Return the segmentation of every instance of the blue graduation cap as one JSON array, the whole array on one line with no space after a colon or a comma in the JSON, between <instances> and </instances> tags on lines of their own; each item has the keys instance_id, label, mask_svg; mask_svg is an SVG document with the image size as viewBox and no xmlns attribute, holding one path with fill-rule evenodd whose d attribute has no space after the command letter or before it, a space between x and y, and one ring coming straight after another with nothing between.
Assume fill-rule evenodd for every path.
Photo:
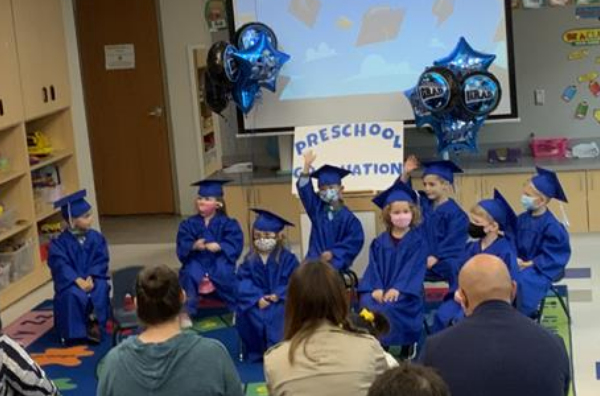
<instances>
[{"instance_id":1,"label":"blue graduation cap","mask_svg":"<svg viewBox=\"0 0 600 396\"><path fill-rule=\"evenodd\" d=\"M262 209L252 208L252 211L257 214L257 216L252 227L256 230L267 232L273 232L277 233L283 230L287 226L294 227L294 224L271 212Z\"/></svg>"},{"instance_id":2,"label":"blue graduation cap","mask_svg":"<svg viewBox=\"0 0 600 396\"><path fill-rule=\"evenodd\" d=\"M63 218L68 221L72 219L78 218L87 213L91 210L91 205L84 199L87 195L86 190L81 190L79 191L64 197L54 202L54 208L60 208Z\"/></svg>"},{"instance_id":3,"label":"blue graduation cap","mask_svg":"<svg viewBox=\"0 0 600 396\"><path fill-rule=\"evenodd\" d=\"M516 227L517 217L511 206L501 193L495 188L493 199L489 199L480 201L479 204L499 225L501 230L507 232L512 233Z\"/></svg>"},{"instance_id":4,"label":"blue graduation cap","mask_svg":"<svg viewBox=\"0 0 600 396\"><path fill-rule=\"evenodd\" d=\"M443 161L432 161L423 163L424 168L423 177L430 175L436 175L452 184L454 183L454 173L463 173L463 170L459 167L452 161L445 160Z\"/></svg>"},{"instance_id":5,"label":"blue graduation cap","mask_svg":"<svg viewBox=\"0 0 600 396\"><path fill-rule=\"evenodd\" d=\"M555 172L540 167L536 167L537 172L538 174L532 179L532 183L536 189L544 195L549 198L554 198L560 201L567 203L567 197Z\"/></svg>"},{"instance_id":6,"label":"blue graduation cap","mask_svg":"<svg viewBox=\"0 0 600 396\"><path fill-rule=\"evenodd\" d=\"M223 197L223 190L222 186L225 184L230 182L230 180L216 179L205 179L207 180L202 180L192 184L191 186L195 186L199 187L198 190L198 196L205 197Z\"/></svg>"},{"instance_id":7,"label":"blue graduation cap","mask_svg":"<svg viewBox=\"0 0 600 396\"><path fill-rule=\"evenodd\" d=\"M318 179L318 183L319 187L329 185L340 185L343 178L352 173L350 171L337 167L330 165L324 165L312 173L310 177Z\"/></svg>"},{"instance_id":8,"label":"blue graduation cap","mask_svg":"<svg viewBox=\"0 0 600 396\"><path fill-rule=\"evenodd\" d=\"M372 201L376 205L380 208L383 209L388 205L394 202L401 201L413 203L416 203L419 195L406 184L400 181L398 181L386 190L377 195Z\"/></svg>"}]
</instances>

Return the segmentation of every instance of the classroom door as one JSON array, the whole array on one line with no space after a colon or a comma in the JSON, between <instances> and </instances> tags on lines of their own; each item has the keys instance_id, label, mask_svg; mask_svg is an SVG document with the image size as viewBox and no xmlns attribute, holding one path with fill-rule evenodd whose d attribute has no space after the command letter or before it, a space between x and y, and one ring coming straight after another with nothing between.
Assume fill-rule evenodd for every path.
<instances>
[{"instance_id":1,"label":"classroom door","mask_svg":"<svg viewBox=\"0 0 600 396\"><path fill-rule=\"evenodd\" d=\"M164 89L156 2L146 0L76 0L75 7L78 37L93 164L99 210L100 214L111 215L169 213L174 213L173 180L171 162L168 126L165 110Z\"/></svg>"}]
</instances>

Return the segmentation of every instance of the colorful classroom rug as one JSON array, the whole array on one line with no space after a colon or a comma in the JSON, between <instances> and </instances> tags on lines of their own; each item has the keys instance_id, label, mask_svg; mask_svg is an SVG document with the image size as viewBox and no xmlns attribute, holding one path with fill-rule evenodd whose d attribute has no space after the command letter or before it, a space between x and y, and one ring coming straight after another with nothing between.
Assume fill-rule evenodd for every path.
<instances>
[{"instance_id":1,"label":"colorful classroom rug","mask_svg":"<svg viewBox=\"0 0 600 396\"><path fill-rule=\"evenodd\" d=\"M85 395L90 396L96 395L98 373L102 368L102 361L112 346L110 337L106 337L100 345L73 345L66 347L61 345L53 328L52 302L47 301L26 314L5 329L5 333L23 343L31 355L44 369L65 396ZM265 384L262 364L240 362L241 342L233 323L233 316L224 309L216 307L204 310L201 318L194 323L193 330L207 337L218 339L226 346L234 361L246 390L247 396L267 396L268 392ZM567 317L555 296L549 295L546 301L542 325L562 337L569 353L572 357L572 343L570 327ZM427 315L430 319L444 295L445 289L428 288L426 292ZM568 303L568 294L565 286L558 286L559 292ZM575 396L573 385L569 396Z\"/></svg>"}]
</instances>

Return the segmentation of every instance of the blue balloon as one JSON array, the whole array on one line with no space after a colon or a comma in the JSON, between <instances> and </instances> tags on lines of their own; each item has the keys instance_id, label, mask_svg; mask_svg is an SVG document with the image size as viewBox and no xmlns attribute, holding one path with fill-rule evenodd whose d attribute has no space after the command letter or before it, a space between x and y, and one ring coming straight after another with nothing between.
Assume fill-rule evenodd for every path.
<instances>
[{"instance_id":1,"label":"blue balloon","mask_svg":"<svg viewBox=\"0 0 600 396\"><path fill-rule=\"evenodd\" d=\"M419 96L421 104L428 110L432 112L440 112L446 110L455 96L456 86L452 72L447 69L437 68L432 68L424 72L420 77L417 86Z\"/></svg>"},{"instance_id":2,"label":"blue balloon","mask_svg":"<svg viewBox=\"0 0 600 396\"><path fill-rule=\"evenodd\" d=\"M290 58L290 56L274 48L271 43L266 34L259 33L260 37L256 45L248 49L240 50L234 53L233 56L237 61L239 77L233 89L233 96L234 100L241 110L246 114L252 109L256 95L262 86L276 93L276 82L281 68Z\"/></svg>"},{"instance_id":3,"label":"blue balloon","mask_svg":"<svg viewBox=\"0 0 600 396\"><path fill-rule=\"evenodd\" d=\"M461 99L463 107L469 115L476 116L483 116L488 115L494 111L499 104L501 96L501 90L499 81L492 74L485 72L474 72L465 76L462 83L461 90Z\"/></svg>"},{"instance_id":4,"label":"blue balloon","mask_svg":"<svg viewBox=\"0 0 600 396\"><path fill-rule=\"evenodd\" d=\"M455 73L458 78L462 78L466 73L474 71L487 71L491 64L495 61L496 55L479 52L473 49L468 43L464 37L461 37L458 44L449 56L440 59L434 62L435 66L447 67Z\"/></svg>"},{"instance_id":5,"label":"blue balloon","mask_svg":"<svg viewBox=\"0 0 600 396\"><path fill-rule=\"evenodd\" d=\"M415 118L415 123L416 127L420 128L426 125L432 125L436 121L431 111L426 108L421 101L417 87L414 87L404 92L405 95L411 104L414 112Z\"/></svg>"},{"instance_id":6,"label":"blue balloon","mask_svg":"<svg viewBox=\"0 0 600 396\"><path fill-rule=\"evenodd\" d=\"M462 151L477 152L477 135L480 129L483 125L486 117L477 117L469 119L459 114L454 114L451 113L442 115L438 126L434 126L434 130L437 138L438 148L438 153L449 152L460 152Z\"/></svg>"}]
</instances>

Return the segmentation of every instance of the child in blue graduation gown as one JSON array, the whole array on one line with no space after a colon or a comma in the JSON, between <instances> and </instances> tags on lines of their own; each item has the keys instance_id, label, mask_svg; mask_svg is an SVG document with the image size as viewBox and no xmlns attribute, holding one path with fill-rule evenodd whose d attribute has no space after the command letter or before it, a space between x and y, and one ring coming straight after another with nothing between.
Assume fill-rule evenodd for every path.
<instances>
[{"instance_id":1,"label":"child in blue graduation gown","mask_svg":"<svg viewBox=\"0 0 600 396\"><path fill-rule=\"evenodd\" d=\"M547 206L552 198L566 203L567 199L559 180L554 172L541 168L537 168L538 173L524 188L522 202L526 212L520 215L517 222L517 251L521 270L518 297L518 309L527 316L534 316L538 312L539 304L548 291L552 283L562 277L571 255L569 235L564 225L557 220Z\"/></svg>"},{"instance_id":2,"label":"child in blue graduation gown","mask_svg":"<svg viewBox=\"0 0 600 396\"><path fill-rule=\"evenodd\" d=\"M213 295L227 303L230 308L234 309L236 288L235 267L243 249L243 234L239 224L236 220L228 217L224 211L223 192L222 186L229 181L223 180L205 180L192 184L198 187L198 197L196 201L198 214L185 220L180 224L177 236L177 254L182 266L180 270L180 283L187 296L186 306L188 314L193 317L197 314L200 295Z\"/></svg>"},{"instance_id":3,"label":"child in blue graduation gown","mask_svg":"<svg viewBox=\"0 0 600 396\"><path fill-rule=\"evenodd\" d=\"M469 236L474 239L467 244L465 257L459 266L459 271L469 259L479 254L488 254L496 256L503 260L506 265L513 280L518 283L519 275L519 270L514 242L516 222L517 218L510 205L499 191L495 190L493 199L481 200L470 212ZM447 299L440 307L435 316L431 332L437 332L458 321L464 317L463 311L459 303L454 299ZM450 291L455 294L456 289Z\"/></svg>"},{"instance_id":4,"label":"child in blue graduation gown","mask_svg":"<svg viewBox=\"0 0 600 396\"><path fill-rule=\"evenodd\" d=\"M253 246L238 270L237 274L238 286L236 317L237 328L245 347L246 357L251 361L260 361L265 351L270 347L281 341L283 333L285 297L289 278L299 263L295 255L284 246L284 237L282 232L285 226L294 225L267 210L252 209L258 215L253 225Z\"/></svg>"},{"instance_id":5,"label":"child in blue graduation gown","mask_svg":"<svg viewBox=\"0 0 600 396\"><path fill-rule=\"evenodd\" d=\"M306 259L311 260L320 259L330 263L338 270L347 270L351 266L363 247L364 241L364 234L362 226L358 219L344 204L342 198L343 187L341 183L341 179L352 172L329 165L325 165L310 175L311 166L316 157L310 150L304 154L304 170L297 183L298 194L311 221L312 225ZM319 192L315 192L310 177L318 179Z\"/></svg>"},{"instance_id":6,"label":"child in blue graduation gown","mask_svg":"<svg viewBox=\"0 0 600 396\"><path fill-rule=\"evenodd\" d=\"M424 162L423 180L424 190L421 194L420 204L424 219L423 223L429 248L426 279L447 281L451 290L457 286L457 270L464 256L464 249L466 244L469 221L468 217L456 202L449 196L453 187L455 173L462 173L462 170L451 161Z\"/></svg>"},{"instance_id":7,"label":"child in blue graduation gown","mask_svg":"<svg viewBox=\"0 0 600 396\"><path fill-rule=\"evenodd\" d=\"M91 228L93 221L90 204L85 200L86 191L82 190L55 202L55 207L60 208L68 227L50 244L48 261L54 284L54 320L59 336L62 341L88 338L91 342L99 342L102 332L106 325L110 310L109 294L110 290L108 269L109 255L106 241L102 234Z\"/></svg>"},{"instance_id":8,"label":"child in blue graduation gown","mask_svg":"<svg viewBox=\"0 0 600 396\"><path fill-rule=\"evenodd\" d=\"M365 307L372 311L383 313L389 319L391 330L381 340L385 346L394 345L410 346L419 340L423 326L424 303L423 298L423 284L425 276L427 255L426 239L418 225L420 218L420 210L416 203L417 194L404 183L399 182L374 198L373 202L384 211L382 215L388 229L371 243L369 263L358 287L361 307Z\"/></svg>"}]
</instances>

